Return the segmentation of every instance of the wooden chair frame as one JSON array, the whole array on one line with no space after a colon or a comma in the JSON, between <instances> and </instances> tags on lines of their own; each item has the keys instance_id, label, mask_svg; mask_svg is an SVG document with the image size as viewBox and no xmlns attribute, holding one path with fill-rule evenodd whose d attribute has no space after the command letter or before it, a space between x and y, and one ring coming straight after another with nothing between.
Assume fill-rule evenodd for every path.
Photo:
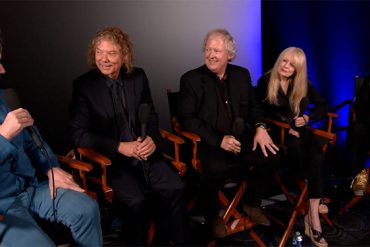
<instances>
[{"instance_id":1,"label":"wooden chair frame","mask_svg":"<svg viewBox=\"0 0 370 247\"><path fill-rule=\"evenodd\" d=\"M107 167L111 165L112 163L110 159L92 149L83 147L77 147L76 149L69 152L67 156L69 160L81 161L86 159L93 162L99 166L101 170L101 177L89 176L88 173L93 170L93 166L89 164L89 167L84 169L80 170L79 175L82 182L82 186L89 195L96 199L97 199L97 192L91 191L88 187L88 181L99 186L101 191L104 195L105 199L111 204L113 200L114 192L112 188L108 186L107 181ZM177 170L179 175L182 176L186 173L186 164L181 161L179 151L179 146L185 142L181 137L174 135L174 134L163 129L159 129L162 138L174 144L173 145L174 154L170 155L165 153L162 153ZM148 245L151 245L155 233L155 229L154 222L152 222L149 228L148 233Z\"/></svg>"},{"instance_id":2,"label":"wooden chair frame","mask_svg":"<svg viewBox=\"0 0 370 247\"><path fill-rule=\"evenodd\" d=\"M301 191L298 198L291 195L287 188L283 183L279 175L276 172L275 176L276 180L285 196L291 204L295 205L293 210L290 216L288 223L280 241L278 246L281 247L285 246L288 239L289 239L298 215L305 215L307 211L308 207L307 196L308 188L307 184L303 181L297 181ZM326 130L317 129L312 127L308 126L308 128L313 134L328 140L328 143L323 145L322 150L323 153L326 153L328 148L328 144L334 145L337 137L335 133L332 133L333 118L339 118L339 115L335 113L327 113L328 121L328 125ZM280 129L280 141L279 146L283 148L284 153L286 150L284 144L285 142L285 133L292 127L287 123L271 119L265 119L266 123L276 126ZM333 223L326 214L320 214L328 224L328 225L333 226ZM281 225L284 225L279 221L277 222Z\"/></svg>"}]
</instances>

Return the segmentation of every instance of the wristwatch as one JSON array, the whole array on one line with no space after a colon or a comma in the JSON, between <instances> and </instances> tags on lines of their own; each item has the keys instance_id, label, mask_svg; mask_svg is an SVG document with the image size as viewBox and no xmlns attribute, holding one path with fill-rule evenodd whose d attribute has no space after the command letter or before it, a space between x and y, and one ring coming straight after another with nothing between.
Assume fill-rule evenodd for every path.
<instances>
[{"instance_id":1,"label":"wristwatch","mask_svg":"<svg viewBox=\"0 0 370 247\"><path fill-rule=\"evenodd\" d=\"M267 129L267 127L265 123L262 123L260 122L255 124L255 128L258 128Z\"/></svg>"}]
</instances>

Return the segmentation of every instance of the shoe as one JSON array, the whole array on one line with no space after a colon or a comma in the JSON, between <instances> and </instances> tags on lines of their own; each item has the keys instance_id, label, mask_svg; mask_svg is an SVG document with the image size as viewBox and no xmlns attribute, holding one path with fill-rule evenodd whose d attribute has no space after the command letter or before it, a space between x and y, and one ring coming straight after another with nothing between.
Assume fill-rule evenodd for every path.
<instances>
[{"instance_id":1,"label":"shoe","mask_svg":"<svg viewBox=\"0 0 370 247\"><path fill-rule=\"evenodd\" d=\"M310 224L308 219L308 215L306 215L304 219L305 233L305 235L309 237L314 245L318 247L327 247L328 245L328 244L322 234L322 232L320 232L312 228Z\"/></svg>"},{"instance_id":2,"label":"shoe","mask_svg":"<svg viewBox=\"0 0 370 247\"><path fill-rule=\"evenodd\" d=\"M364 169L359 173L358 173L352 181L351 186L350 186L353 191L354 194L359 196L363 196L364 195L367 188L369 176L369 172L368 169Z\"/></svg>"},{"instance_id":3,"label":"shoe","mask_svg":"<svg viewBox=\"0 0 370 247\"><path fill-rule=\"evenodd\" d=\"M251 207L247 205L244 205L243 209L244 213L245 213L248 215L258 224L266 226L270 226L271 225L270 221L265 215L261 209L256 207Z\"/></svg>"},{"instance_id":4,"label":"shoe","mask_svg":"<svg viewBox=\"0 0 370 247\"><path fill-rule=\"evenodd\" d=\"M217 238L222 238L226 236L227 234L227 230L226 225L224 221L221 217L217 216L211 222L211 228L213 236Z\"/></svg>"}]
</instances>

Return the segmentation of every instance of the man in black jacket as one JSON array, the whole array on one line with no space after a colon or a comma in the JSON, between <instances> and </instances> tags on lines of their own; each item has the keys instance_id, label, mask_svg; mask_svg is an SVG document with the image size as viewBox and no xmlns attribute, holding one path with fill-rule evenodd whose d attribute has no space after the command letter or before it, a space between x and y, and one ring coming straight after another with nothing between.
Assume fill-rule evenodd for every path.
<instances>
[{"instance_id":1,"label":"man in black jacket","mask_svg":"<svg viewBox=\"0 0 370 247\"><path fill-rule=\"evenodd\" d=\"M118 28L114 27L107 27L97 32L90 45L89 56L90 62L93 68L88 72L75 80L73 91L71 129L74 146L81 146L91 148L107 156L112 160L112 164L109 168L108 183L112 186L114 193L113 203L123 218L123 227L128 230L124 235L129 245L138 245L142 246L147 244L146 236L147 232L148 211L153 205L147 205L147 190L157 194L163 199L169 225L167 235L170 241L180 244L184 242L184 220L185 212L183 191L185 187L178 175L157 149L157 144L160 138L157 114L154 108L148 81L144 70L133 66L133 47L128 35ZM153 107L145 110L148 116L140 116L139 109L142 104ZM143 131L140 118L146 118L146 131Z\"/></svg>"},{"instance_id":2,"label":"man in black jacket","mask_svg":"<svg viewBox=\"0 0 370 247\"><path fill-rule=\"evenodd\" d=\"M211 222L213 232L216 237L221 237L227 232L218 216L217 198L217 192L228 178L239 177L245 178L249 173L246 201L247 206L243 209L258 223L268 225L269 221L259 209L260 201L264 195L272 178L273 165L278 161L276 154L278 149L271 139L266 130L262 117L262 111L254 96L250 75L247 69L227 63L235 57L235 41L228 31L221 29L217 29L208 33L205 39L203 48L205 65L186 73L181 77L179 105L179 120L184 128L199 135L202 140L200 144L199 151L202 168L201 182L206 220ZM243 125L252 127L255 132L245 129ZM238 126L242 122L242 127Z\"/></svg>"}]
</instances>

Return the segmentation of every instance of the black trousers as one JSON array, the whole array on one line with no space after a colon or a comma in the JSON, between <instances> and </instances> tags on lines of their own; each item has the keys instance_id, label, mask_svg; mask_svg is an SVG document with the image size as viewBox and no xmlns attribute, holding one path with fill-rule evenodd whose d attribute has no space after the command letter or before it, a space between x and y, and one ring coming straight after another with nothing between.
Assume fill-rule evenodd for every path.
<instances>
[{"instance_id":1,"label":"black trousers","mask_svg":"<svg viewBox=\"0 0 370 247\"><path fill-rule=\"evenodd\" d=\"M162 215L159 220L164 219L157 224L162 226L166 226L166 230L161 229L168 238L167 240L177 243L184 243L185 239L185 232L186 210L184 200L184 194L185 186L178 174L171 165L159 155L154 154L145 165L145 173L141 163L134 167L129 164L129 159L122 159L113 163L110 173L111 178L110 182L114 192L114 202L115 208L119 210L123 220L123 228L127 245L138 245L143 246L147 245L147 232L149 224L149 219L152 219L150 213L155 206L149 203L155 201L148 198L154 196L160 201L160 206L156 205L160 210Z\"/></svg>"},{"instance_id":2,"label":"black trousers","mask_svg":"<svg viewBox=\"0 0 370 247\"><path fill-rule=\"evenodd\" d=\"M237 155L225 151L218 147L214 147L204 144L199 146L199 153L202 168L201 179L201 198L206 220L210 220L218 214L220 207L218 203L218 191L222 189L224 184L229 180L241 181L246 179L248 184L245 194L244 201L247 205L254 207L260 206L261 200L265 195L273 180L273 173L279 161L280 154L274 155L271 152L266 159L258 146L257 151L252 151L250 146L243 148L241 153Z\"/></svg>"},{"instance_id":3,"label":"black trousers","mask_svg":"<svg viewBox=\"0 0 370 247\"><path fill-rule=\"evenodd\" d=\"M308 198L323 198L323 185L324 155L322 152L320 143L315 137L310 134L303 140L289 134L286 134L286 139L285 143L287 147L287 155L286 160L288 164L290 169L295 173L295 175L307 180L308 186Z\"/></svg>"}]
</instances>

